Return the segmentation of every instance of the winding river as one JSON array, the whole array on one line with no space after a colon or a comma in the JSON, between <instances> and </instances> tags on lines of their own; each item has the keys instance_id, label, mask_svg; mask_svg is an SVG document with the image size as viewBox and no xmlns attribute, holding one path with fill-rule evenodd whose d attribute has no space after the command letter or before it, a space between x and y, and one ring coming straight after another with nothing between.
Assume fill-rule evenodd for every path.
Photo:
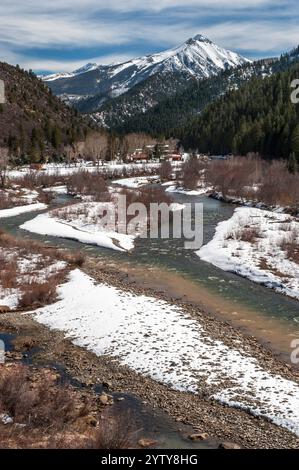
<instances>
[{"instance_id":1,"label":"winding river","mask_svg":"<svg viewBox=\"0 0 299 470\"><path fill-rule=\"evenodd\" d=\"M83 245L78 242L51 237L44 237L23 231L18 226L36 216L36 212L11 218L1 220L1 227L16 236L35 239L53 245L82 250L92 257L99 257L109 263L121 264L134 271L136 278L141 275L146 285L158 287L169 292L175 297L182 298L200 305L205 309L214 313L221 318L231 322L249 334L253 335L288 362L290 357L292 339L299 338L299 302L280 295L271 290L235 275L221 270L200 260L193 251L184 249L184 240L137 239L134 251L129 254L89 245ZM204 243L208 242L213 236L218 223L231 217L234 211L234 206L220 202L205 196L187 196L179 194L173 195L175 202L183 204L187 202L201 202L204 206ZM66 202L67 196L58 196L52 203L52 207L58 206Z\"/></svg>"}]
</instances>

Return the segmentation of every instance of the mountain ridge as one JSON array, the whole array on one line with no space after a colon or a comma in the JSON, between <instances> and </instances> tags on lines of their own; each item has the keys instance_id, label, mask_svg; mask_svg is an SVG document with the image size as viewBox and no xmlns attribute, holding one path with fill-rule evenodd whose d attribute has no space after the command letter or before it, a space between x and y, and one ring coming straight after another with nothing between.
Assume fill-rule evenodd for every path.
<instances>
[{"instance_id":1,"label":"mountain ridge","mask_svg":"<svg viewBox=\"0 0 299 470\"><path fill-rule=\"evenodd\" d=\"M102 96L103 102L107 99L117 97L128 91L141 82L159 73L180 73L202 79L217 74L221 71L250 62L249 60L236 53L220 47L202 35L197 35L178 46L155 54L138 57L122 63L107 65L88 64L71 73L54 75L43 77L44 82L51 88L54 93L70 103L86 99L97 95Z\"/></svg>"}]
</instances>

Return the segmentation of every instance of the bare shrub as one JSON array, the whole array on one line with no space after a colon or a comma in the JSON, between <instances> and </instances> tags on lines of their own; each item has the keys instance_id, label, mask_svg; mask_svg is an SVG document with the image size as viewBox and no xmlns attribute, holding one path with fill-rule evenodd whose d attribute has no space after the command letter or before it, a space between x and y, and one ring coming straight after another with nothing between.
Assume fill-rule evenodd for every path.
<instances>
[{"instance_id":1,"label":"bare shrub","mask_svg":"<svg viewBox=\"0 0 299 470\"><path fill-rule=\"evenodd\" d=\"M19 300L19 307L26 309L33 308L37 308L56 301L56 287L64 282L69 271L71 266L81 266L84 262L84 257L81 252L72 252L50 248L31 240L17 239L5 233L0 231L0 287L18 289L21 293ZM17 262L17 257L30 261L25 273ZM56 270L56 265L57 261L63 261L65 264L60 265ZM47 271L48 267L52 270Z\"/></svg>"},{"instance_id":2,"label":"bare shrub","mask_svg":"<svg viewBox=\"0 0 299 470\"><path fill-rule=\"evenodd\" d=\"M80 171L70 176L67 182L67 188L69 193L72 194L87 196L91 196L94 201L103 202L108 202L111 198L106 181L100 174L96 173L91 173L87 171Z\"/></svg>"},{"instance_id":3,"label":"bare shrub","mask_svg":"<svg viewBox=\"0 0 299 470\"><path fill-rule=\"evenodd\" d=\"M3 254L0 259L1 266L0 273L0 284L1 284L3 288L10 288L14 287L17 274L17 265L16 258L11 259L7 259Z\"/></svg>"},{"instance_id":4,"label":"bare shrub","mask_svg":"<svg viewBox=\"0 0 299 470\"><path fill-rule=\"evenodd\" d=\"M238 157L228 160L213 161L208 166L206 176L208 183L213 186L215 190L221 192L224 197L230 196L242 198L244 197L251 198L255 198L255 192L253 188L259 184L261 179L261 159L254 155L249 157Z\"/></svg>"},{"instance_id":5,"label":"bare shrub","mask_svg":"<svg viewBox=\"0 0 299 470\"><path fill-rule=\"evenodd\" d=\"M262 183L258 195L260 200L264 201L267 205L280 205L284 207L290 207L296 210L299 208L299 174L293 175L288 172L285 162L276 161L272 163L264 165L264 174Z\"/></svg>"},{"instance_id":6,"label":"bare shrub","mask_svg":"<svg viewBox=\"0 0 299 470\"><path fill-rule=\"evenodd\" d=\"M202 168L202 164L201 163L197 158L196 156L193 156L187 160L183 165L182 172L182 178L183 186L187 189L193 190L197 188L198 186L200 176L200 172Z\"/></svg>"},{"instance_id":7,"label":"bare shrub","mask_svg":"<svg viewBox=\"0 0 299 470\"><path fill-rule=\"evenodd\" d=\"M259 229L256 227L250 227L248 226L243 228L240 234L239 239L242 241L250 243L255 243L258 238L261 238L261 234Z\"/></svg>"},{"instance_id":8,"label":"bare shrub","mask_svg":"<svg viewBox=\"0 0 299 470\"><path fill-rule=\"evenodd\" d=\"M249 243L255 243L258 238L261 238L261 233L258 227L246 225L247 226L241 227L237 229L227 233L225 238L227 239L225 240L237 240Z\"/></svg>"},{"instance_id":9,"label":"bare shrub","mask_svg":"<svg viewBox=\"0 0 299 470\"><path fill-rule=\"evenodd\" d=\"M53 281L48 281L42 284L38 283L32 283L28 286L24 287L25 291L22 295L19 301L19 307L24 309L31 308L38 308L44 305L53 303L56 299L56 288L57 284Z\"/></svg>"},{"instance_id":10,"label":"bare shrub","mask_svg":"<svg viewBox=\"0 0 299 470\"><path fill-rule=\"evenodd\" d=\"M4 188L6 184L7 178L7 173L9 161L9 154L8 149L4 147L0 147L0 188Z\"/></svg>"},{"instance_id":11,"label":"bare shrub","mask_svg":"<svg viewBox=\"0 0 299 470\"><path fill-rule=\"evenodd\" d=\"M172 179L172 167L170 162L169 161L165 161L161 164L160 171L160 175L161 181L167 181Z\"/></svg>"},{"instance_id":12,"label":"bare shrub","mask_svg":"<svg viewBox=\"0 0 299 470\"><path fill-rule=\"evenodd\" d=\"M299 264L299 235L298 230L294 229L293 229L290 234L287 235L282 241L280 245L281 249L286 252L287 257L289 260Z\"/></svg>"},{"instance_id":13,"label":"bare shrub","mask_svg":"<svg viewBox=\"0 0 299 470\"><path fill-rule=\"evenodd\" d=\"M295 212L299 210L299 173L294 175L289 173L285 162L281 161L268 162L263 160L256 155L251 155L247 157L236 157L230 160L222 161L214 161L209 164L206 173L206 177L207 181L214 189L222 194L224 198L233 197L233 198L251 200L257 202L261 202L270 206L274 206L278 205L289 208Z\"/></svg>"},{"instance_id":14,"label":"bare shrub","mask_svg":"<svg viewBox=\"0 0 299 470\"><path fill-rule=\"evenodd\" d=\"M84 261L84 256L81 251L76 253L67 251L66 250L49 247L33 240L16 238L2 230L0 230L0 247L7 248L14 248L20 250L24 253L35 254L40 254L49 259L53 261L60 260L76 266L81 266Z\"/></svg>"},{"instance_id":15,"label":"bare shrub","mask_svg":"<svg viewBox=\"0 0 299 470\"><path fill-rule=\"evenodd\" d=\"M80 417L88 414L88 403L78 406L73 390L68 385L58 386L49 375L45 374L41 377L39 382L33 384L30 379L30 369L22 365L15 367L3 370L0 376L0 409L14 419L14 421L28 426L32 428L43 428L48 430L51 428L56 430L63 429L65 425L73 422Z\"/></svg>"},{"instance_id":16,"label":"bare shrub","mask_svg":"<svg viewBox=\"0 0 299 470\"><path fill-rule=\"evenodd\" d=\"M31 190L39 188L46 188L54 186L58 184L61 185L66 183L67 177L57 173L51 174L41 171L37 171L31 170L25 174L21 177L14 179L14 183L21 187L31 189Z\"/></svg>"},{"instance_id":17,"label":"bare shrub","mask_svg":"<svg viewBox=\"0 0 299 470\"><path fill-rule=\"evenodd\" d=\"M137 429L136 422L131 413L127 413L117 414L109 412L103 412L100 417L100 422L95 437L86 445L90 448L97 449L103 449L112 450L133 448L137 444L138 434L142 429Z\"/></svg>"}]
</instances>

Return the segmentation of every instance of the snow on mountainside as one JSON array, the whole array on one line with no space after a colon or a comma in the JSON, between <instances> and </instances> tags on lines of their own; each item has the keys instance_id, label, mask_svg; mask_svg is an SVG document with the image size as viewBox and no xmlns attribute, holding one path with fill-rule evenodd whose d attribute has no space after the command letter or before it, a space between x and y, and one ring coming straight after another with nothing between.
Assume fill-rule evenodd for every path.
<instances>
[{"instance_id":1,"label":"snow on mountainside","mask_svg":"<svg viewBox=\"0 0 299 470\"><path fill-rule=\"evenodd\" d=\"M88 72L97 68L98 66L97 64L93 63L88 63L82 67L72 72L68 73L61 73L53 74L42 76L40 76L45 82L57 80L63 78L70 78L80 74Z\"/></svg>"},{"instance_id":2,"label":"snow on mountainside","mask_svg":"<svg viewBox=\"0 0 299 470\"><path fill-rule=\"evenodd\" d=\"M200 79L215 75L223 70L241 65L250 61L235 53L221 48L202 35L198 35L179 46L163 52L138 58L122 63L105 66L90 64L70 74L51 75L44 78L55 94L77 96L81 98L99 95L105 98L118 96L126 92L139 83L158 73L179 73Z\"/></svg>"}]
</instances>

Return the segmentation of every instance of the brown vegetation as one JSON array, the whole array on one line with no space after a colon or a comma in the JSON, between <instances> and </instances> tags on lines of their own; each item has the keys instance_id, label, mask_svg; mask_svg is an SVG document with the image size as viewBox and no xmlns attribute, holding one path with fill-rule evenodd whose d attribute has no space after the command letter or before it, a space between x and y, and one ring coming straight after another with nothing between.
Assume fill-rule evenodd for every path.
<instances>
[{"instance_id":1,"label":"brown vegetation","mask_svg":"<svg viewBox=\"0 0 299 470\"><path fill-rule=\"evenodd\" d=\"M108 202L110 199L110 195L107 184L105 180L100 174L96 173L91 173L85 170L83 171L77 172L70 176L67 182L67 189L70 194L85 196L91 196L93 201L102 202Z\"/></svg>"},{"instance_id":2,"label":"brown vegetation","mask_svg":"<svg viewBox=\"0 0 299 470\"><path fill-rule=\"evenodd\" d=\"M207 183L214 187L215 191L221 192L224 198L229 198L241 200L250 200L254 202L261 202L269 206L274 206L278 205L289 208L294 211L298 211L299 205L299 174L293 174L289 173L286 163L282 161L267 162L254 155L250 155L247 157L236 157L230 160L222 161L213 161L207 166L206 173L206 177Z\"/></svg>"},{"instance_id":3,"label":"brown vegetation","mask_svg":"<svg viewBox=\"0 0 299 470\"><path fill-rule=\"evenodd\" d=\"M50 369L38 369L23 365L7 364L0 366L0 448L27 448L76 449L80 448L93 449L124 449L136 447L139 432L134 417L129 413L117 413L111 408L102 409L94 393L86 393L67 384L61 384L57 373ZM3 418L9 418L9 422L4 425Z\"/></svg>"},{"instance_id":4,"label":"brown vegetation","mask_svg":"<svg viewBox=\"0 0 299 470\"><path fill-rule=\"evenodd\" d=\"M169 161L164 161L161 165L160 171L160 175L161 181L168 181L172 179L172 174L173 172L171 164Z\"/></svg>"},{"instance_id":5,"label":"brown vegetation","mask_svg":"<svg viewBox=\"0 0 299 470\"><path fill-rule=\"evenodd\" d=\"M287 257L289 260L299 264L299 235L298 230L294 229L287 235L286 236L281 243L281 249L286 252Z\"/></svg>"},{"instance_id":6,"label":"brown vegetation","mask_svg":"<svg viewBox=\"0 0 299 470\"><path fill-rule=\"evenodd\" d=\"M184 188L192 190L195 190L198 186L199 181L200 177L200 172L203 168L203 167L202 163L198 160L196 156L192 156L191 158L186 161L183 165L182 170L182 180Z\"/></svg>"},{"instance_id":7,"label":"brown vegetation","mask_svg":"<svg viewBox=\"0 0 299 470\"><path fill-rule=\"evenodd\" d=\"M55 301L56 297L56 287L63 282L72 266L80 266L84 263L84 258L80 252L74 253L69 253L65 251L47 247L34 241L17 239L9 235L4 232L0 232L0 284L1 288L16 289L20 292L19 306L22 308L37 308L41 306ZM26 261L26 270L22 269L21 264ZM56 265L57 261L65 262L59 266Z\"/></svg>"}]
</instances>

